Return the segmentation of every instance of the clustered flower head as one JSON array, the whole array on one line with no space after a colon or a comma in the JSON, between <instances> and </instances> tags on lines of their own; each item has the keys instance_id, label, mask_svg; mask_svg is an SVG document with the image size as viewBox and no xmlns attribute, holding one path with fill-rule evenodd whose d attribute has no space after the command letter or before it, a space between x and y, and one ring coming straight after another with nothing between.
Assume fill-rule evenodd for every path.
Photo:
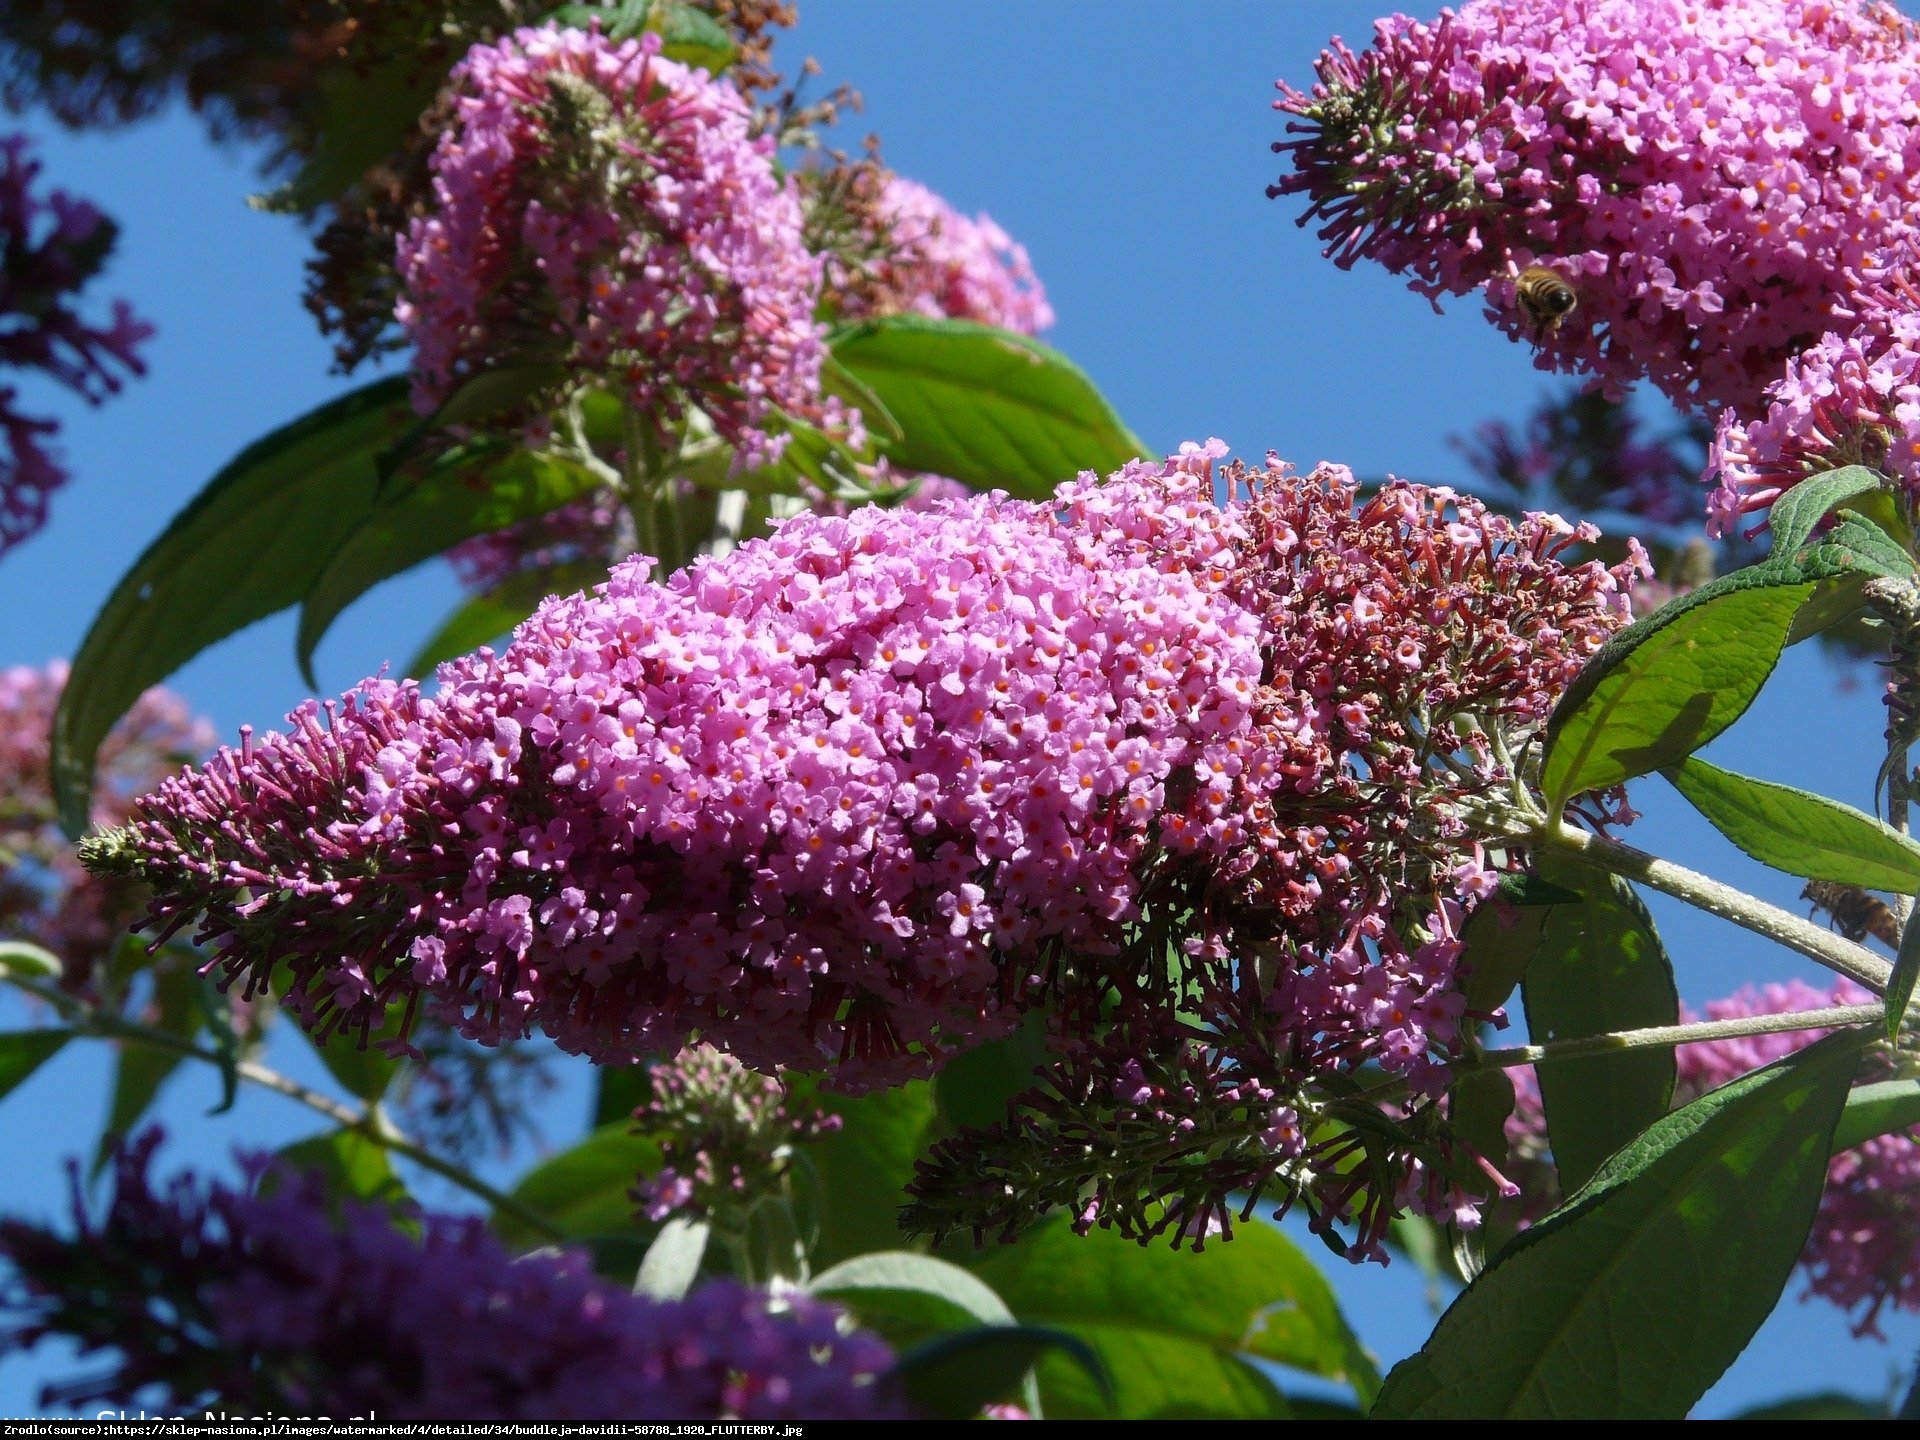
<instances>
[{"instance_id":1,"label":"clustered flower head","mask_svg":"<svg viewBox=\"0 0 1920 1440\"><path fill-rule=\"evenodd\" d=\"M386 1420L736 1419L746 1421L894 1417L898 1411L874 1383L891 1362L890 1350L873 1335L853 1330L833 1308L797 1295L774 1299L729 1280L713 1280L679 1301L650 1300L592 1274L584 1254L512 1255L475 1216L414 1215L415 1233L382 1208L351 1203L332 1206L317 1181L254 1163L250 1189L185 1176L163 1184L149 1173L159 1134L150 1131L116 1154L112 1200L97 1217L89 1213L75 1169L75 1234L66 1235L17 1219L0 1220L0 1250L14 1270L0 1294L0 1344L11 1350L62 1337L88 1356L112 1356L105 1368L45 1391L45 1402L72 1405L161 1403L190 1412L210 1406L252 1414L376 1416Z\"/></svg>"},{"instance_id":2,"label":"clustered flower head","mask_svg":"<svg viewBox=\"0 0 1920 1440\"><path fill-rule=\"evenodd\" d=\"M1794 357L1755 408L1720 415L1707 468L1716 485L1709 499L1709 523L1719 534L1735 531L1749 514L1765 511L1791 487L1810 476L1845 465L1863 464L1889 477L1911 506L1920 496L1920 289L1915 283L1916 249L1905 242L1865 264L1847 283L1849 317Z\"/></svg>"},{"instance_id":3,"label":"clustered flower head","mask_svg":"<svg viewBox=\"0 0 1920 1440\"><path fill-rule=\"evenodd\" d=\"M117 226L94 207L60 189L39 195L34 190L42 165L30 156L24 135L0 136L0 370L40 373L92 404L120 391L126 378L146 372L139 346L154 333L123 300L115 300L106 323L89 322L75 307L75 297L99 273L115 243ZM69 479L47 443L59 424L21 412L15 386L0 383L0 434L4 435L5 453L0 455L0 556L38 531L47 521L50 495Z\"/></svg>"},{"instance_id":4,"label":"clustered flower head","mask_svg":"<svg viewBox=\"0 0 1920 1440\"><path fill-rule=\"evenodd\" d=\"M1920 1125L1875 1138L1832 1157L1824 1193L1799 1262L1809 1278L1809 1293L1857 1313L1856 1334L1874 1334L1884 1308L1920 1312ZM1829 1032L1812 1029L1691 1043L1676 1048L1676 1107L1805 1047ZM1744 987L1731 997L1706 1004L1704 1017L1684 1008L1682 1020L1726 1020L1875 1003L1875 996L1843 977L1826 991L1798 981ZM1515 1070L1516 1106L1507 1126L1510 1144L1536 1158L1549 1147L1537 1081L1529 1070ZM1872 1071L1891 1073L1886 1058L1870 1059L1864 1079L1881 1078ZM1533 1219L1544 1209L1537 1196L1529 1196L1526 1206Z\"/></svg>"},{"instance_id":5,"label":"clustered flower head","mask_svg":"<svg viewBox=\"0 0 1920 1440\"><path fill-rule=\"evenodd\" d=\"M1270 1111L1315 1077L1375 1063L1430 1097L1462 1014L1452 981L1460 908L1491 888L1490 857L1457 806L1507 784L1486 728L1517 738L1542 721L1569 679L1622 620L1633 566L1567 565L1559 555L1593 533L1544 516L1510 522L1451 492L1395 483L1365 500L1345 470L1216 469L1219 443L1066 485L1048 504L979 495L918 510L811 516L653 585L643 556L592 593L549 600L508 647L444 667L438 696L381 680L161 786L129 829L92 843L93 864L143 874L158 892L151 922L165 935L196 920L230 976L258 989L276 964L291 970L291 1004L316 1028L371 1027L391 1005L427 1000L488 1043L541 1026L564 1046L609 1061L674 1050L695 1034L755 1068L832 1069L834 1084L856 1088L925 1073L949 1050L1006 1033L1024 1010L1045 1003L1065 1036L1128 1028L1140 1062L1187 1067L1181 1004L1202 1003ZM1177 977L1165 965L1173 914L1192 931Z\"/></svg>"},{"instance_id":6,"label":"clustered flower head","mask_svg":"<svg viewBox=\"0 0 1920 1440\"><path fill-rule=\"evenodd\" d=\"M640 1184L637 1195L649 1220L661 1220L676 1212L705 1217L719 1213L740 1222L761 1200L781 1195L794 1146L840 1129L840 1117L806 1109L790 1109L787 1085L779 1078L749 1071L735 1058L706 1044L694 1044L673 1059L649 1067L650 1095L634 1116L639 1130L659 1141L665 1165Z\"/></svg>"},{"instance_id":7,"label":"clustered flower head","mask_svg":"<svg viewBox=\"0 0 1920 1440\"><path fill-rule=\"evenodd\" d=\"M1337 262L1376 259L1430 297L1484 289L1499 325L1538 344L1541 365L1593 374L1615 390L1644 375L1683 408L1752 407L1794 354L1837 327L1847 273L1914 234L1920 199L1920 38L1891 5L1789 0L1475 0L1429 24L1398 16L1378 23L1373 45L1359 54L1338 43L1318 61L1318 83L1307 93L1283 84L1277 108L1296 116L1299 138L1278 145L1293 167L1268 193L1305 195ZM1552 270L1577 292L1577 308L1555 331L1537 327L1516 295L1515 276L1532 264Z\"/></svg>"},{"instance_id":8,"label":"clustered flower head","mask_svg":"<svg viewBox=\"0 0 1920 1440\"><path fill-rule=\"evenodd\" d=\"M747 466L773 458L782 448L775 411L818 416L837 409L820 395L823 335L813 316L821 285L821 262L805 247L795 189L774 172L772 138L753 134L751 109L730 84L662 57L657 35L617 43L597 32L549 26L474 47L453 73L454 119L431 159L435 204L401 238L398 261L403 293L398 315L415 347L413 396L423 413L438 406L467 379L499 366L553 361L573 376L596 374L663 427L698 405Z\"/></svg>"},{"instance_id":9,"label":"clustered flower head","mask_svg":"<svg viewBox=\"0 0 1920 1440\"><path fill-rule=\"evenodd\" d=\"M30 941L56 954L63 962L63 982L83 992L90 991L98 969L143 910L144 890L123 878L90 874L78 861L60 829L52 791L50 741L53 714L67 679L67 663L58 660L42 668L18 666L0 670L0 937ZM158 688L145 692L109 735L101 750L90 815L95 826L124 824L133 811L135 800L181 766L207 753L214 745L213 729L176 695Z\"/></svg>"},{"instance_id":10,"label":"clustered flower head","mask_svg":"<svg viewBox=\"0 0 1920 1440\"><path fill-rule=\"evenodd\" d=\"M837 262L830 268L829 283L841 320L855 320L884 315L911 314L972 321L1032 335L1051 327L1056 318L1025 249L987 215L967 216L922 184L888 172L876 180L871 200L862 206L861 259Z\"/></svg>"}]
</instances>

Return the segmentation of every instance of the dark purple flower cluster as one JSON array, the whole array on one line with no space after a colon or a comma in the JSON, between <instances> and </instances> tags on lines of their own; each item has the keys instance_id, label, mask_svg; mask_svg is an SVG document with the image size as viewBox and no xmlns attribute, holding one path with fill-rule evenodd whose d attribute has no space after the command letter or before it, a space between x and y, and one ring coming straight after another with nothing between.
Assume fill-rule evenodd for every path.
<instances>
[{"instance_id":1,"label":"dark purple flower cluster","mask_svg":"<svg viewBox=\"0 0 1920 1440\"><path fill-rule=\"evenodd\" d=\"M678 1302L647 1299L592 1275L584 1254L512 1256L477 1218L423 1215L401 1224L386 1210L347 1203L336 1208L310 1179L256 1165L250 1190L183 1177L161 1186L149 1174L159 1133L147 1132L115 1157L113 1199L97 1217L89 1213L75 1172L75 1233L68 1235L20 1220L0 1220L0 1251L15 1272L0 1295L0 1347L12 1351L62 1336L87 1356L111 1357L104 1369L46 1390L46 1403L217 1407L259 1414L507 1421L887 1418L896 1410L874 1383L892 1362L889 1348L824 1305L798 1296L770 1297L727 1280L711 1281Z\"/></svg>"},{"instance_id":2,"label":"dark purple flower cluster","mask_svg":"<svg viewBox=\"0 0 1920 1440\"><path fill-rule=\"evenodd\" d=\"M43 196L33 191L42 165L30 157L24 135L0 136L0 370L40 372L93 404L119 391L127 377L145 373L138 347L154 332L124 301L114 301L107 324L90 323L74 306L74 298L100 271L115 242L117 227L93 206L57 189ZM6 454L0 456L0 556L39 530L46 523L50 495L69 478L46 444L59 425L20 412L15 387L0 383L0 432L4 433Z\"/></svg>"}]
</instances>

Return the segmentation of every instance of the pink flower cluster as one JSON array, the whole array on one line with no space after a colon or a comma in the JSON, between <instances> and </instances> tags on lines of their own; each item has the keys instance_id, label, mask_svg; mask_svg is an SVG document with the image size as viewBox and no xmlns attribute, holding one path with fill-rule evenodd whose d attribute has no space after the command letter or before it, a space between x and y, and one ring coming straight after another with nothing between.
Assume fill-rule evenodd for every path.
<instances>
[{"instance_id":1,"label":"pink flower cluster","mask_svg":"<svg viewBox=\"0 0 1920 1440\"><path fill-rule=\"evenodd\" d=\"M1246 1045L1294 1076L1374 1062L1430 1090L1460 1017L1451 986L1455 908L1493 883L1456 800L1506 783L1483 729L1529 730L1619 622L1628 572L1558 558L1587 533L1545 516L1511 523L1449 493L1395 483L1364 502L1345 471L1213 470L1218 444L1068 485L1045 505L983 495L912 510L797 517L774 534L652 585L642 558L593 593L549 600L499 656L486 651L442 669L439 696L379 680L162 786L129 831L94 842L93 863L147 876L163 934L198 919L231 975L259 988L276 963L291 968L293 1003L314 1027L371 1026L392 1003L428 997L483 1042L542 1027L565 1047L614 1061L677 1048L694 1033L757 1068L837 1066L836 1084L861 1087L927 1071L947 1048L1003 1034L1035 996L1073 991L1083 1021L1111 983L1145 1004L1167 986L1164 944L1142 961L1143 902L1179 893L1197 916L1193 984L1241 1010ZM1272 973L1250 1011L1236 956ZM1435 759L1436 735L1459 748L1458 767ZM1216 477L1239 498L1216 505Z\"/></svg>"},{"instance_id":2,"label":"pink flower cluster","mask_svg":"<svg viewBox=\"0 0 1920 1440\"><path fill-rule=\"evenodd\" d=\"M881 184L871 221L878 232L869 239L873 255L855 285L844 285L844 277L836 277L842 320L859 320L873 315L914 314L971 321L1032 335L1051 327L1056 318L1025 249L986 214L967 217L925 185L890 173Z\"/></svg>"},{"instance_id":3,"label":"pink flower cluster","mask_svg":"<svg viewBox=\"0 0 1920 1440\"><path fill-rule=\"evenodd\" d=\"M775 174L772 138L752 134L750 107L730 85L660 56L657 35L617 43L596 32L550 26L474 47L452 74L457 117L432 156L435 206L402 235L397 256L404 295L396 313L415 345L414 392L417 408L430 412L468 379L498 366L548 362L608 378L635 407L665 426L692 404L705 411L747 467L775 457L785 441L768 429L775 410L818 415L824 346L813 312L821 286L821 263L803 244L801 208L791 185Z\"/></svg>"},{"instance_id":4,"label":"pink flower cluster","mask_svg":"<svg viewBox=\"0 0 1920 1440\"><path fill-rule=\"evenodd\" d=\"M1854 303L1855 322L1827 334L1793 358L1766 394L1763 407L1720 415L1707 469L1717 483L1709 499L1709 522L1715 533L1733 533L1746 515L1766 510L1787 490L1811 475L1849 464L1865 464L1891 477L1912 498L1920 495L1920 299L1901 272L1893 272L1891 285L1871 278L1889 274L1885 266L1871 268Z\"/></svg>"},{"instance_id":5,"label":"pink flower cluster","mask_svg":"<svg viewBox=\"0 0 1920 1440\"><path fill-rule=\"evenodd\" d=\"M60 829L52 792L50 742L53 713L69 672L64 660L39 669L20 665L0 672L0 937L29 940L55 953L65 963L65 982L83 989L141 911L141 891L123 880L90 874L78 861ZM215 743L212 728L169 691L153 688L140 697L103 744L91 809L92 823L102 827L123 824L133 812L135 800L181 766L207 753Z\"/></svg>"},{"instance_id":6,"label":"pink flower cluster","mask_svg":"<svg viewBox=\"0 0 1920 1440\"><path fill-rule=\"evenodd\" d=\"M661 1220L676 1212L725 1215L731 1229L742 1230L750 1213L763 1200L781 1197L795 1145L840 1129L841 1117L799 1107L790 1110L786 1084L779 1078L750 1072L733 1057L704 1044L694 1044L673 1059L649 1067L649 1097L634 1114L640 1133L658 1140L666 1164L635 1191L648 1219Z\"/></svg>"},{"instance_id":7,"label":"pink flower cluster","mask_svg":"<svg viewBox=\"0 0 1920 1440\"><path fill-rule=\"evenodd\" d=\"M385 1420L786 1420L899 1418L898 1407L874 1384L893 1359L883 1341L845 1325L835 1309L796 1295L773 1301L730 1280L712 1280L679 1301L654 1301L592 1274L584 1254L514 1256L475 1218L425 1214L409 1229L380 1207L333 1203L315 1180L254 1164L255 1191L183 1176L161 1187L149 1174L159 1134L151 1131L115 1156L113 1198L97 1218L90 1215L75 1172L75 1234L67 1236L21 1220L0 1220L0 1249L15 1273L0 1307L0 1339L11 1352L56 1336L115 1359L108 1368L45 1391L48 1404L151 1403L158 1394L174 1414L228 1406L251 1414L377 1416Z\"/></svg>"},{"instance_id":8,"label":"pink flower cluster","mask_svg":"<svg viewBox=\"0 0 1920 1440\"><path fill-rule=\"evenodd\" d=\"M1847 1310L1860 1310L1855 1333L1875 1333L1878 1314L1889 1305L1899 1310L1920 1311L1920 1125L1875 1138L1833 1157L1824 1193L1800 1262L1810 1279L1809 1292ZM1677 1048L1676 1107L1800 1050L1828 1032L1805 1030L1694 1043ZM1730 997L1707 1004L1704 1017L1683 1009L1682 1020L1725 1020L1874 1003L1875 996L1842 977L1827 991L1797 981L1746 987ZM1516 1107L1507 1125L1509 1142L1528 1156L1539 1156L1549 1145L1537 1081L1530 1069L1515 1069Z\"/></svg>"},{"instance_id":9,"label":"pink flower cluster","mask_svg":"<svg viewBox=\"0 0 1920 1440\"><path fill-rule=\"evenodd\" d=\"M1373 45L1359 54L1338 43L1321 57L1310 93L1282 84L1277 108L1296 116L1302 138L1278 144L1293 166L1268 193L1305 195L1339 264L1372 257L1430 297L1485 289L1497 324L1538 344L1541 366L1592 373L1615 389L1645 375L1682 408L1752 407L1794 354L1837 326L1847 273L1915 234L1920 191L1920 39L1891 5L1786 0L1476 0L1428 25L1400 15L1378 23ZM1573 287L1579 304L1556 330L1543 333L1516 298L1515 275L1538 263Z\"/></svg>"},{"instance_id":10,"label":"pink flower cluster","mask_svg":"<svg viewBox=\"0 0 1920 1440\"><path fill-rule=\"evenodd\" d=\"M58 189L42 197L33 190L42 167L29 154L24 135L0 136L0 368L42 373L92 404L118 392L127 377L146 373L139 349L154 331L136 317L126 301L114 301L108 324L89 323L74 309L73 298L100 271L115 242L118 228L94 207ZM16 408L17 390L0 384L0 430L7 452L0 456L0 555L28 538L46 523L50 495L69 478L45 443L59 429L56 421L28 416Z\"/></svg>"}]
</instances>

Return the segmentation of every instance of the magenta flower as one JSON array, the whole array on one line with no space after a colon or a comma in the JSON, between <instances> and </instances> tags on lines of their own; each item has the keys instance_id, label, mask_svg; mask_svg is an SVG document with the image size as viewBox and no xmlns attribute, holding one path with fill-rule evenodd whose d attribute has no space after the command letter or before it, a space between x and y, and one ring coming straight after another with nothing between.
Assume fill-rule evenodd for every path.
<instances>
[{"instance_id":1,"label":"magenta flower","mask_svg":"<svg viewBox=\"0 0 1920 1440\"><path fill-rule=\"evenodd\" d=\"M780 1078L750 1072L733 1057L704 1044L694 1044L672 1059L649 1067L649 1097L633 1117L641 1133L659 1140L665 1165L638 1186L635 1196L649 1219L661 1220L674 1213L720 1214L731 1227L742 1230L749 1214L761 1201L781 1196L795 1145L838 1130L841 1118L802 1106L789 1108L788 1088Z\"/></svg>"},{"instance_id":2,"label":"magenta flower","mask_svg":"<svg viewBox=\"0 0 1920 1440\"><path fill-rule=\"evenodd\" d=\"M424 1214L414 1234L379 1207L333 1204L315 1181L255 1163L252 1190L183 1176L161 1187L149 1174L160 1134L150 1131L116 1155L113 1198L97 1218L89 1214L76 1168L73 1236L18 1220L0 1220L0 1250L16 1272L0 1300L0 1343L13 1350L62 1336L88 1355L112 1355L108 1368L45 1390L44 1404L162 1404L191 1414L209 1406L259 1414L376 1416L384 1420L734 1419L748 1421L890 1417L897 1409L873 1384L892 1361L883 1342L846 1324L833 1308L794 1295L774 1299L727 1280L711 1280L680 1301L654 1301L592 1275L584 1254L512 1255L474 1218Z\"/></svg>"},{"instance_id":3,"label":"magenta flower","mask_svg":"<svg viewBox=\"0 0 1920 1440\"><path fill-rule=\"evenodd\" d=\"M821 264L802 243L802 212L792 186L775 175L772 138L752 134L750 107L729 84L660 56L657 36L617 43L596 32L549 26L474 47L451 76L457 117L432 157L436 206L403 234L397 258L404 296L396 314L415 345L414 392L417 407L430 412L466 379L499 366L547 362L603 378L665 430L691 404L706 412L746 466L776 457L784 439L769 430L775 410L819 415L823 341L812 314L820 292Z\"/></svg>"},{"instance_id":4,"label":"magenta flower","mask_svg":"<svg viewBox=\"0 0 1920 1440\"><path fill-rule=\"evenodd\" d=\"M864 243L871 256L856 274L831 276L842 319L855 320L877 315L912 314L972 321L1033 335L1051 327L1056 318L1025 249L984 213L970 218L922 184L891 173L881 182L869 221L874 233Z\"/></svg>"},{"instance_id":5,"label":"magenta flower","mask_svg":"<svg viewBox=\"0 0 1920 1440\"><path fill-rule=\"evenodd\" d=\"M30 157L25 136L0 136L0 368L40 372L90 403L99 403L122 388L126 378L146 373L139 349L154 332L124 301L115 301L107 324L88 323L74 307L74 297L99 273L115 242L118 228L94 207L58 189L42 197L32 191L42 166ZM48 519L49 497L69 479L47 444L59 423L29 416L16 409L18 393L12 385L0 385L0 434L4 435L5 453L0 455L0 556L38 531Z\"/></svg>"},{"instance_id":6,"label":"magenta flower","mask_svg":"<svg viewBox=\"0 0 1920 1440\"><path fill-rule=\"evenodd\" d=\"M119 878L91 875L79 862L60 828L52 791L50 745L53 713L67 678L67 663L58 660L41 669L19 666L0 671L0 937L31 941L62 958L64 983L91 995L100 966L139 916L145 899L141 888ZM136 799L180 767L212 750L215 733L178 696L158 687L143 694L109 736L102 749L90 814L96 827L119 825L130 817Z\"/></svg>"},{"instance_id":7,"label":"magenta flower","mask_svg":"<svg viewBox=\"0 0 1920 1440\"><path fill-rule=\"evenodd\" d=\"M1501 796L1509 782L1487 727L1519 744L1624 615L1629 566L1566 565L1564 551L1593 533L1544 515L1513 523L1449 492L1395 483L1363 501L1345 470L1215 469L1219 443L1067 486L1045 505L994 496L791 520L773 535L651 585L643 557L592 594L549 600L500 656L487 651L442 669L439 696L379 680L161 786L129 830L91 842L93 864L147 877L161 934L197 921L229 976L257 989L284 963L295 1009L315 1028L370 1027L392 1004L425 1001L487 1043L542 1027L566 1047L619 1062L702 1038L756 1068L832 1069L834 1084L859 1087L925 1073L949 1050L1006 1033L1024 1010L1044 1003L1064 1035L1119 1034L1111 1054L1232 1089L1256 1136L1316 1078L1375 1064L1431 1098L1458 1039L1457 923L1506 859L1487 851L1459 807ZM1189 1001L1222 1038L1211 1059L1186 1054ZM1075 1094L1122 1101L1091 1050ZM1168 975L1168 916L1186 937L1179 975Z\"/></svg>"},{"instance_id":8,"label":"magenta flower","mask_svg":"<svg viewBox=\"0 0 1920 1440\"><path fill-rule=\"evenodd\" d=\"M1430 297L1484 290L1498 325L1537 344L1541 366L1596 375L1615 390L1644 375L1683 408L1751 407L1794 354L1834 327L1846 273L1913 234L1920 207L1920 45L1910 24L1888 4L1837 5L1818 0L1476 0L1428 25L1400 15L1378 23L1373 45L1359 54L1338 43L1321 57L1311 93L1282 84L1277 108L1299 118L1282 145L1293 167L1268 192L1305 195L1337 262L1374 258ZM1541 324L1516 300L1514 277L1539 264L1574 287L1578 307L1556 328Z\"/></svg>"}]
</instances>

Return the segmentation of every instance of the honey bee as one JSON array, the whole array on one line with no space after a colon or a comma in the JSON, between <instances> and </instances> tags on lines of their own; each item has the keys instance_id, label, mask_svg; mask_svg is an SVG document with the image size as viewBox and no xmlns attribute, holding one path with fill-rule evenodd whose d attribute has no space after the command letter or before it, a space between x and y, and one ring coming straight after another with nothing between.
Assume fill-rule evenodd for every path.
<instances>
[{"instance_id":1,"label":"honey bee","mask_svg":"<svg viewBox=\"0 0 1920 1440\"><path fill-rule=\"evenodd\" d=\"M1897 951L1901 938L1901 928L1897 917L1886 903L1861 888L1825 881L1809 881L1801 894L1815 909L1827 911L1835 928L1846 938L1857 943L1870 934Z\"/></svg>"},{"instance_id":2,"label":"honey bee","mask_svg":"<svg viewBox=\"0 0 1920 1440\"><path fill-rule=\"evenodd\" d=\"M1554 333L1577 306L1578 297L1571 285L1557 273L1545 266L1533 265L1521 271L1515 282L1516 300L1534 326L1534 336L1537 340Z\"/></svg>"}]
</instances>

